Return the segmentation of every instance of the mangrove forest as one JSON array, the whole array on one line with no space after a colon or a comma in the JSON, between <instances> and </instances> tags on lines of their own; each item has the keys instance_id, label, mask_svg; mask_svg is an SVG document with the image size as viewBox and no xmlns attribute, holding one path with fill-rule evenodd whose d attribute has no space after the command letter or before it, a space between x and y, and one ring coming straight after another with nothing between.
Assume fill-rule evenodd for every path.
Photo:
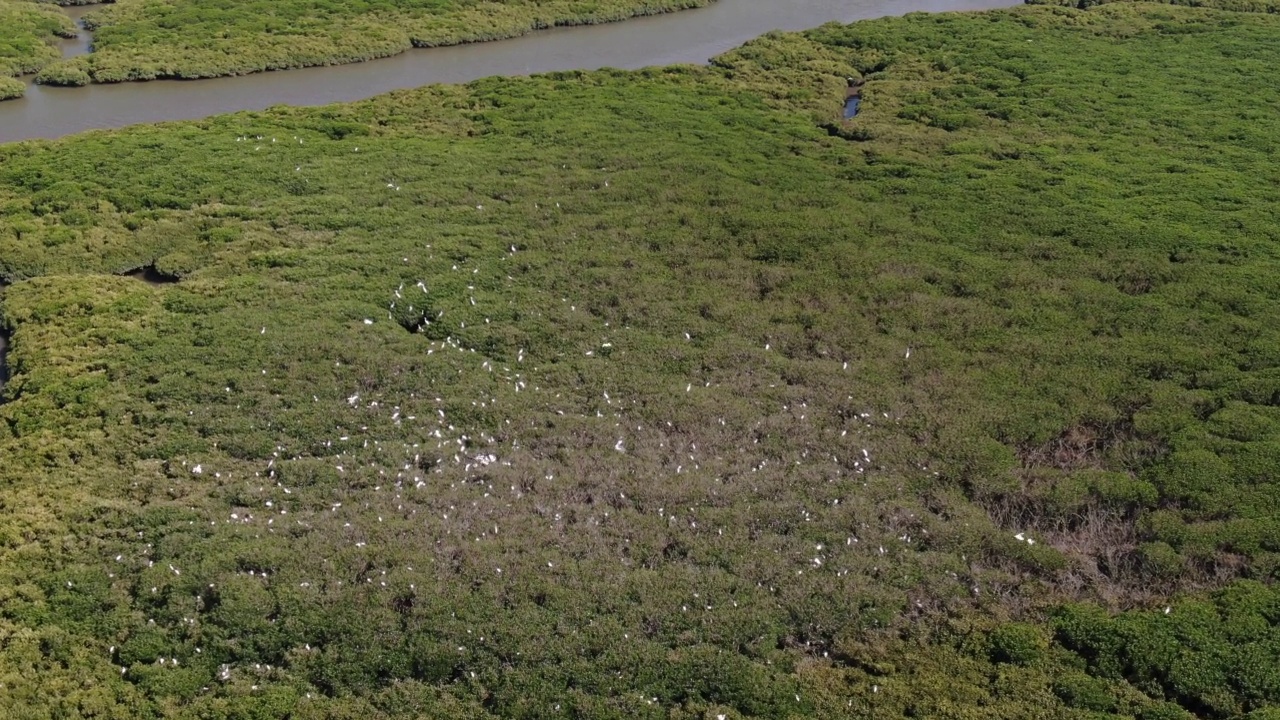
<instances>
[{"instance_id":1,"label":"mangrove forest","mask_svg":"<svg viewBox=\"0 0 1280 720\"><path fill-rule=\"evenodd\" d=\"M1218 7L1122 2L1033 5L989 12L920 14L765 35L702 65L559 73L422 87L349 104L267 110L0 145L0 714L11 719L460 718L1274 720L1280 716L1280 14L1230 0ZM354 59L425 44L505 36L535 26L684 7L626 0L486 3L132 1L94 11L96 52L45 66L46 79L98 80L204 76ZM38 5L0 0L0 55L10 76L46 61L46 37L67 30Z\"/></svg>"}]
</instances>

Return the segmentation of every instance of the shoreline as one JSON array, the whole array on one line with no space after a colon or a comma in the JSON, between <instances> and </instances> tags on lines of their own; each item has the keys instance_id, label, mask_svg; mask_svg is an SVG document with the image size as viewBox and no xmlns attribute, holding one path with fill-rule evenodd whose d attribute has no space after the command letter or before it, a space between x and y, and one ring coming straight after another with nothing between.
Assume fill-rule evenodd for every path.
<instances>
[{"instance_id":1,"label":"shoreline","mask_svg":"<svg viewBox=\"0 0 1280 720\"><path fill-rule=\"evenodd\" d=\"M205 79L197 83L176 81L97 83L73 90L28 82L25 98L0 103L0 143L56 138L92 129L118 128L134 124L196 119L232 112L263 110L274 105L313 106L361 100L390 92L436 84L463 84L490 76L523 76L553 72L587 71L607 68L634 70L646 67L709 63L710 59L771 31L804 31L831 22L846 23L918 12L964 12L1009 8L1021 4L1010 0L866 0L852 4L847 0L804 0L786 7L760 5L748 0L721 0L694 11L633 18L628 21L540 30L507 40L431 48L364 62Z\"/></svg>"},{"instance_id":2,"label":"shoreline","mask_svg":"<svg viewBox=\"0 0 1280 720\"><path fill-rule=\"evenodd\" d=\"M605 25L705 8L718 0L668 0L659 5L640 5L628 10L547 19L535 17L526 24L516 23L487 32L482 29L466 30L457 35L419 38L407 33L406 42L380 47L376 44L354 49L349 54L336 53L321 57L269 59L260 64L220 69L202 67L194 59L196 55L188 54L185 59L194 64L173 70L163 70L153 73L139 66L124 69L128 76L104 78L100 72L82 67L100 57L96 50L79 55L78 61L67 56L49 63L35 74L35 83L57 87L74 87L168 80L198 80L239 77L275 71L348 65L394 57L415 49L443 48L516 39L537 32L553 29ZM84 25L81 17L94 8L110 6L115 3L86 3L78 5L59 5L92 41L94 29ZM168 64L164 58L148 55L147 62ZM124 55L143 55L125 48L118 52ZM222 53L206 50L206 55L222 59ZM77 15L69 11L84 8Z\"/></svg>"}]
</instances>

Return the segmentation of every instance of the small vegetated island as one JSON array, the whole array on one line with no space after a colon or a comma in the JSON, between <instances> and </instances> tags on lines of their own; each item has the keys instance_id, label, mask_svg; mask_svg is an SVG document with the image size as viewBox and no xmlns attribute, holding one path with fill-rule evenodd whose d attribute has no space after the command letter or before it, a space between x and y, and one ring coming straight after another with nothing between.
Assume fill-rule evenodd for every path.
<instances>
[{"instance_id":1,"label":"small vegetated island","mask_svg":"<svg viewBox=\"0 0 1280 720\"><path fill-rule=\"evenodd\" d=\"M1265 13L1121 3L904 17L765 36L702 67L560 74L423 88L349 105L248 113L0 147L0 326L9 346L0 422L0 709L5 718L801 718L1275 718L1280 710L1280 310L1279 17ZM859 89L859 115L841 119L850 77Z\"/></svg>"},{"instance_id":2,"label":"small vegetated island","mask_svg":"<svg viewBox=\"0 0 1280 720\"><path fill-rule=\"evenodd\" d=\"M93 31L94 53L49 64L37 75L37 82L64 85L170 78L186 79L236 75L289 68L350 63L398 54L412 47L428 47L503 39L548 27L601 23L704 6L713 0L367 0L360 2L315 0L123 0L86 15L85 26Z\"/></svg>"},{"instance_id":3,"label":"small vegetated island","mask_svg":"<svg viewBox=\"0 0 1280 720\"><path fill-rule=\"evenodd\" d=\"M57 41L59 37L75 37L77 31L72 21L55 7L25 0L0 0L0 101L23 96L26 87L16 76L33 73L60 57Z\"/></svg>"}]
</instances>

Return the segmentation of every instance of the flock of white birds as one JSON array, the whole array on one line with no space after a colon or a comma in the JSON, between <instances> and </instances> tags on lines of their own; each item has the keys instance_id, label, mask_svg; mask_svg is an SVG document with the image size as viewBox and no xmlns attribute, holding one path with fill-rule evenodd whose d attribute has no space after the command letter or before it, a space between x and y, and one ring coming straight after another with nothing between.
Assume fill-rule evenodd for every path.
<instances>
[{"instance_id":1,"label":"flock of white birds","mask_svg":"<svg viewBox=\"0 0 1280 720\"><path fill-rule=\"evenodd\" d=\"M260 503L257 507L236 506L207 521L212 526L236 526L255 533L273 533L289 524L308 528L324 523L340 523L342 544L375 557L404 533L435 534L437 547L464 539L480 544L502 535L501 517L524 513L564 530L566 506L546 506L520 478L539 477L548 482L571 470L532 453L509 417L478 427L454 418L451 409L469 402L475 416L499 418L510 394L538 394L541 400L521 402L543 410L526 428L535 438L543 414L568 419L613 442L588 450L598 463L662 463L671 476L697 473L702 483L750 485L767 468L786 478L790 468L819 467L816 475L840 490L827 493L831 509L852 501L874 476L900 484L901 458L890 472L873 458L871 446L881 423L890 428L900 420L888 411L859 410L844 420L834 416L838 398L789 399L769 407L758 403L760 417L747 429L740 419L716 418L726 442L737 431L737 441L701 449L669 421L646 420L642 403L626 397L623 389L601 389L594 400L582 396L581 388L542 387L540 359L519 348L512 363L489 358L468 344L465 319L441 339L421 338L421 354L449 363L457 376L481 374L490 381L466 385L485 389L473 399L446 398L426 387L403 398L354 387L334 398L313 394L311 400L332 409L334 433L317 447L300 449L277 443L267 461L248 473L244 462L214 455L180 461L190 482L246 485ZM839 578L865 565L847 560L858 555L891 563L895 549L908 550L925 531L909 512L877 528L863 522L850 535L810 545L812 552L796 559L795 574L829 572ZM404 328L417 333L437 323L451 323L448 298L433 297L431 277L389 287L386 319L395 324L397 311L422 321ZM691 499L686 513L665 506L649 507L620 490L615 510L601 510L587 522L607 523L619 507L658 518L671 531L742 535L742 528L728 528L700 518L703 503ZM797 447L788 459L758 448L770 418L789 423L817 423L830 445ZM578 350L596 362L626 363L630 330L603 323L599 339ZM325 576L278 578L272 568L246 568L238 574L263 583L288 582L303 591L318 592L353 582L335 571ZM369 588L418 590L412 565L378 567L362 575ZM698 393L729 394L716 380L697 376L671 389L679 403L701 403ZM332 470L331 487L298 493L285 480L315 472L321 460ZM452 263L448 272L472 275L463 302L470 311L483 313L486 296L475 291L482 269ZM713 614L721 605L738 606L732 597L719 602L701 596L672 610L687 614L691 605ZM229 683L238 671L255 678L272 668L221 666L217 679ZM514 281L502 264L520 251L508 243L492 264L499 280ZM277 143L275 137L241 135L234 141L252 144L255 152ZM355 342L379 343L380 322L368 316L358 324L376 335ZM804 506L795 509L801 523L819 520L818 509ZM153 546L146 542L135 558L153 569ZM832 360L832 368L853 377L849 362ZM265 342L272 336L269 325L250 329ZM161 667L182 667L179 657L158 658ZM697 334L686 330L669 341L694 342ZM166 572L175 579L184 571L166 560ZM560 298L570 314L580 313L577 302ZM768 392L788 397L780 383L769 383ZM335 558L325 557L315 568L335 568ZM555 560L546 560L546 572L564 571ZM397 528L390 532L375 531L392 518ZM398 193L403 187L392 179L384 188ZM910 470L937 476L926 464ZM1016 539L1033 545L1035 540L1019 532ZM150 592L161 593L163 580L156 580ZM764 341L762 350L775 352L774 342ZM198 612L182 621L198 625ZM495 565L494 577L511 574ZM554 199L538 207L561 207ZM131 562L123 552L113 562ZM288 163L304 174L305 165Z\"/></svg>"}]
</instances>

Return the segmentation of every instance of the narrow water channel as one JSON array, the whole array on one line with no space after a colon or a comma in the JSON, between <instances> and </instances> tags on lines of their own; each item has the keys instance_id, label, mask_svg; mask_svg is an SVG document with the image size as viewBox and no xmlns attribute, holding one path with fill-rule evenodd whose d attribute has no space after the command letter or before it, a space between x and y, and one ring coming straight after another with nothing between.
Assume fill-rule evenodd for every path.
<instances>
[{"instance_id":1,"label":"narrow water channel","mask_svg":"<svg viewBox=\"0 0 1280 720\"><path fill-rule=\"evenodd\" d=\"M73 6L63 7L62 10L73 20L80 31L78 37L61 39L59 45L61 51L64 58L73 57L91 52L92 35L84 27L82 19L85 14L95 9L95 6Z\"/></svg>"},{"instance_id":2,"label":"narrow water channel","mask_svg":"<svg viewBox=\"0 0 1280 720\"><path fill-rule=\"evenodd\" d=\"M551 71L611 67L626 69L678 63L705 63L708 59L772 30L801 30L833 21L844 22L918 11L980 10L1016 5L1018 0L721 0L706 8L601 25L550 29L510 40L449 47L412 50L394 57L355 64L194 81L161 81L67 88L30 85L25 98L0 103L0 142L57 137L89 129L119 127L136 123L198 118L220 113L265 108L275 104L314 105L361 99L393 90L435 83L459 83L494 75L517 76ZM85 32L76 42L90 42Z\"/></svg>"}]
</instances>

